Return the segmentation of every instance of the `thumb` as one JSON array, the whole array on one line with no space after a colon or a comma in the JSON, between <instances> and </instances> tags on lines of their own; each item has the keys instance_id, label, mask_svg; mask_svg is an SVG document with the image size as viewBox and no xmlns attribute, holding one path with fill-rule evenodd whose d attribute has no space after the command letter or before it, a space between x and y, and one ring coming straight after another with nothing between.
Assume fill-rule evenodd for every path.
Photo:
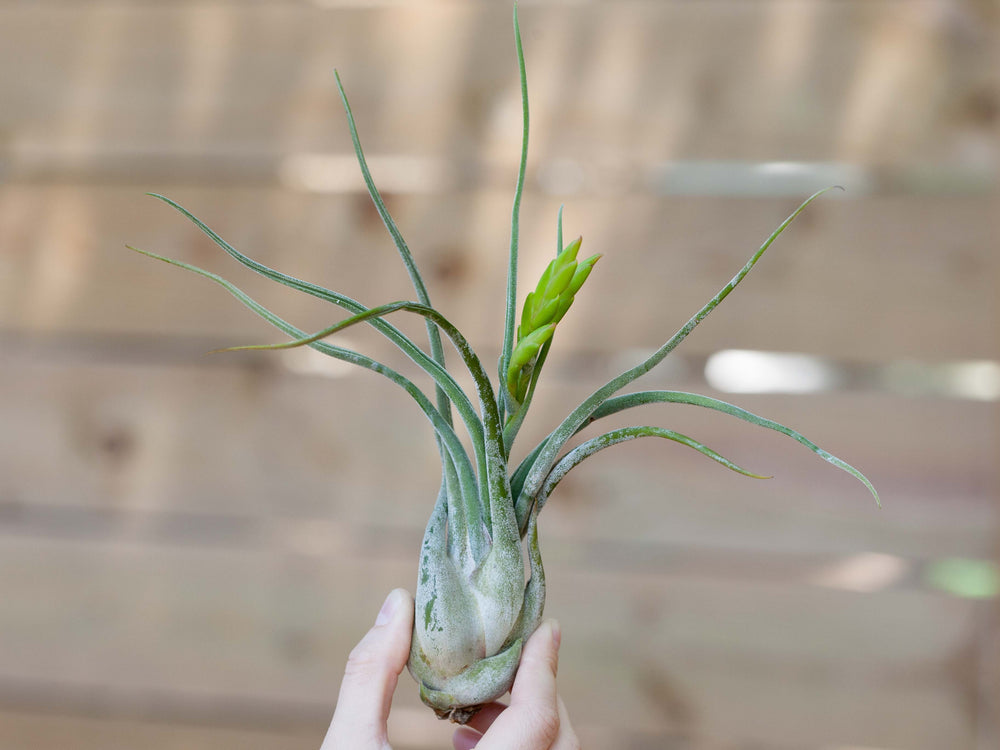
<instances>
[{"instance_id":1,"label":"thumb","mask_svg":"<svg viewBox=\"0 0 1000 750\"><path fill-rule=\"evenodd\" d=\"M413 599L407 591L398 588L388 595L372 627L349 655L333 720L321 750L344 747L366 747L373 743L380 745L386 742L386 724L397 679L408 660L413 622Z\"/></svg>"},{"instance_id":2,"label":"thumb","mask_svg":"<svg viewBox=\"0 0 1000 750\"><path fill-rule=\"evenodd\" d=\"M561 632L557 621L548 620L539 627L526 643L511 692L510 706L497 716L476 746L477 750L507 750L512 747L521 750L548 750L560 735L561 720L556 691L556 677ZM455 739L456 747L469 742L470 738L467 734ZM485 722L477 725L474 717L472 724L474 729L482 732ZM487 721L495 713L484 716Z\"/></svg>"}]
</instances>

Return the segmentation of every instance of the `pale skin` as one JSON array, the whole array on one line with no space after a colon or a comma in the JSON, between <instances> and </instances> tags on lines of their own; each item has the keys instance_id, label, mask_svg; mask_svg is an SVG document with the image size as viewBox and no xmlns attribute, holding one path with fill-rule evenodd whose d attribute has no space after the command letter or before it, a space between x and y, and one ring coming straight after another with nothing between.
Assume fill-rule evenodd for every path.
<instances>
[{"instance_id":1,"label":"pale skin","mask_svg":"<svg viewBox=\"0 0 1000 750\"><path fill-rule=\"evenodd\" d=\"M402 589L395 589L386 599L374 625L353 650L349 656L334 716L320 750L392 750L387 733L387 721L398 678L405 667L410 647L414 606L412 595ZM498 703L489 704L473 717L467 726L458 728L453 737L453 748L460 750L579 750L580 744L572 728L563 702L556 692L556 679L561 631L555 620L544 621L526 643L508 706Z\"/></svg>"}]
</instances>

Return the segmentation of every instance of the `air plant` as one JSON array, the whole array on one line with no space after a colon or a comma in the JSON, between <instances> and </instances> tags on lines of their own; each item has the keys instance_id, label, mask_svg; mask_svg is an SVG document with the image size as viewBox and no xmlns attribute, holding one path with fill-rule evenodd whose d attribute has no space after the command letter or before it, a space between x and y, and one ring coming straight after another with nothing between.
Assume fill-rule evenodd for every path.
<instances>
[{"instance_id":1,"label":"air plant","mask_svg":"<svg viewBox=\"0 0 1000 750\"><path fill-rule=\"evenodd\" d=\"M684 444L730 470L762 479L690 437L665 428L639 425L612 430L566 449L578 432L604 417L651 403L687 404L714 410L786 435L862 482L878 501L875 489L865 475L788 427L712 397L671 390L620 391L661 362L740 283L784 229L827 188L812 195L779 225L735 276L651 356L596 389L514 468L508 464L511 448L528 411L555 332L600 256L577 261L581 238L563 246L561 208L557 224L557 253L524 301L519 324L515 326L520 203L525 177L528 137L528 105L524 58L515 6L514 31L523 113L522 146L512 212L504 332L496 386L461 331L432 305L420 273L368 170L353 115L338 73L335 77L359 166L368 191L409 273L417 298L369 308L344 295L265 266L238 251L186 209L165 196L149 193L179 211L235 260L264 277L341 307L351 316L311 335L270 311L224 278L195 266L132 247L135 251L202 275L225 288L250 310L292 338L281 344L233 347L222 351L306 347L381 374L406 391L431 422L442 462L441 486L421 544L409 670L418 683L421 699L441 717L465 724L480 707L504 694L511 687L524 642L540 622L545 598L545 580L536 522L554 488L575 466L609 446L643 437L658 437ZM434 380L435 400L401 373L363 354L324 341L336 333L359 323L368 323L395 345ZM424 349L385 318L398 311L420 316L426 321L428 346ZM442 334L458 352L474 383L475 400L459 386L446 367ZM452 405L469 436L471 455L456 433ZM526 582L523 558L526 552L530 573Z\"/></svg>"}]
</instances>

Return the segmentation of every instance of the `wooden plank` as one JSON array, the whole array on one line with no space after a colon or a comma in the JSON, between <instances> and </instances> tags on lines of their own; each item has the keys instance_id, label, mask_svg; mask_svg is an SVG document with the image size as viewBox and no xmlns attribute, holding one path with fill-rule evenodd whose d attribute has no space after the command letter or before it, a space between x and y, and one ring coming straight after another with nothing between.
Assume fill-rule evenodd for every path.
<instances>
[{"instance_id":1,"label":"wooden plank","mask_svg":"<svg viewBox=\"0 0 1000 750\"><path fill-rule=\"evenodd\" d=\"M552 609L557 611L569 590L577 605L600 618L575 639L569 634L562 676L570 689L590 681L590 670L602 670L604 710L628 712L636 701L643 707L641 726L670 728L696 746L753 744L781 747L967 747L971 731L964 717L939 699L958 676L947 673L949 657L922 662L930 645L925 634L914 634L906 624L914 614L934 620L946 615L944 603L890 595L858 596L750 585L723 592L711 582L674 580L662 588L651 578L626 582L609 578L562 587L555 581ZM970 621L960 616L938 632L943 654L959 648ZM879 634L891 631L902 640L890 647Z\"/></svg>"},{"instance_id":2,"label":"wooden plank","mask_svg":"<svg viewBox=\"0 0 1000 750\"><path fill-rule=\"evenodd\" d=\"M0 67L7 104L0 125L15 153L29 160L55 149L76 165L99 143L120 153L148 147L230 153L272 149L347 150L330 73L339 66L362 115L368 144L377 151L447 149L456 154L500 154L510 164L516 151L517 74L511 50L509 7L468 3L340 9L300 3L176 4L90 2L80 3L5 4L0 10ZM697 158L826 160L832 156L881 165L954 159L971 134L991 128L981 115L990 37L971 30L995 28L996 20L982 5L966 4L953 16L940 16L933 1L892 0L883 2L806 3L756 2L542 4L523 9L524 34L538 111L535 143L552 155L606 159ZM26 65L33 72L30 80L14 72Z\"/></svg>"},{"instance_id":3,"label":"wooden plank","mask_svg":"<svg viewBox=\"0 0 1000 750\"><path fill-rule=\"evenodd\" d=\"M252 730L211 727L185 726L178 722L163 723L45 714L6 712L0 712L0 742L9 747L56 747L70 745L81 750L99 750L110 747L141 747L150 750L174 750L180 747L196 750L276 750L280 748L314 750L319 746L323 730L318 727L299 731Z\"/></svg>"},{"instance_id":4,"label":"wooden plank","mask_svg":"<svg viewBox=\"0 0 1000 750\"><path fill-rule=\"evenodd\" d=\"M95 675L115 696L139 694L142 707L166 689L182 708L198 701L226 715L246 705L318 717L333 694L343 659L387 588L412 585L412 553L427 511L413 477L433 494L434 456L381 431L371 405L389 409L392 392L376 381L278 377L216 367L105 364L73 367L7 358L3 367L4 476L8 535L1 545L5 603L3 676L12 690L45 694L46 678L71 695L93 691ZM988 554L995 521L988 491L992 452L973 441L987 430L983 409L920 401L889 442L868 431L854 437L839 421L854 411L882 426L901 409L893 399L824 399L809 434L828 426L885 470L887 508L880 516L852 480L836 485L812 456L786 441L754 440L760 463L780 467L789 484L760 484L688 462L666 471L665 446L636 444L580 473L548 507L543 534L552 592L549 609L569 627L564 668L567 696L598 740L628 723L637 741L662 742L679 735L736 748L747 736L780 747L833 741L879 747L964 747L971 730L955 703L970 678L946 671L973 631L969 604L916 590L861 595L821 589L786 572L814 555L826 560L876 550L921 560L933 555ZM105 536L67 535L44 523L34 534L18 524L17 509L83 503L118 509ZM947 444L967 434L970 447L935 451L914 426L930 422ZM802 402L772 397L746 404L788 420ZM712 444L733 454L732 425L704 419ZM938 500L961 488L930 483L949 477L974 499L961 514ZM365 462L365 447L379 440L399 473ZM383 522L389 512L398 536L376 541L363 524ZM334 386L347 386L361 397L327 399L321 411L311 406ZM892 490L899 469L917 454L922 471ZM404 406L400 416L404 432L420 430L420 417ZM575 399L584 389L572 383L552 401ZM682 410L668 421L697 435L679 418L701 422ZM346 428L362 441L355 447L337 442ZM260 459L268 446L279 451L269 462ZM787 562L759 559L768 550ZM665 705L674 684L681 697ZM900 686L899 674L920 676ZM191 683L207 693L191 697Z\"/></svg>"},{"instance_id":5,"label":"wooden plank","mask_svg":"<svg viewBox=\"0 0 1000 750\"><path fill-rule=\"evenodd\" d=\"M261 709L317 717L334 691L344 657L387 588L412 585L412 558L426 511L413 477L433 494L434 455L396 437L420 431L420 417L400 399L402 432L385 433L372 405L391 409L392 392L371 378L339 382L201 366L79 364L7 356L2 372L5 537L0 547L4 607L2 673L11 696L92 693L97 674L112 706L126 694L145 711L166 690L181 714L197 702L208 715ZM815 480L828 469L786 440L755 439L751 448L762 464L781 466L782 483L759 484L662 454L669 446L640 443L579 473L550 504L542 533L552 590L549 611L577 629L577 647L567 638L566 696L585 718L588 736L607 739L626 723L636 742L662 743L678 736L735 748L748 737L778 747L837 742L890 747L965 747L972 731L956 701L973 678L950 667L977 632L972 605L914 589L861 595L816 588L815 580L770 572L857 553L891 552L919 563L929 556L988 554L997 523L990 493L993 450L978 437L987 432L991 413L972 404L916 401L903 421L895 398L812 398L821 408L804 412L798 399L756 397L746 405L784 419L817 420L807 433L833 428L828 440L852 442L860 457L868 456L888 504L880 516L854 481ZM63 533L45 518L38 528L18 522L52 506L90 504L116 511L101 534ZM733 455L746 430L684 410L668 413L672 427L704 422L706 440ZM578 383L546 393L555 411L586 392ZM853 435L851 416L893 428L891 441L871 430ZM390 513L396 536L377 539L363 525L383 522ZM396 473L364 454L376 441L389 454ZM324 396L334 385L362 393L359 399ZM917 427L934 423L944 451ZM338 443L346 429L360 444ZM412 695L401 704L418 710Z\"/></svg>"},{"instance_id":6,"label":"wooden plank","mask_svg":"<svg viewBox=\"0 0 1000 750\"><path fill-rule=\"evenodd\" d=\"M273 519L335 519L339 524L391 522L418 539L438 478L437 459L421 416L397 393L371 378L338 382L296 377L269 382L251 373L213 369L80 367L71 372L38 365L22 368L4 367L2 413L5 426L0 491L12 522L38 508L41 527L51 534L87 519L46 511L77 507L123 514L119 522L153 534L194 535L207 541L258 540L259 525ZM555 495L547 513L566 525L565 536L644 542L840 554L877 550L919 559L934 555L989 554L997 515L990 490L995 477L989 431L990 413L973 405L925 402L902 418L895 399L816 399L808 411L775 397L740 401L755 410L788 421L868 471L882 492L887 508L877 513L863 487L792 442L721 417L675 406L649 410L641 421L667 425L698 438L751 467L778 475L767 483L732 475L678 446L638 441L576 469ZM529 444L575 395L568 387L524 434ZM849 415L897 428L854 432ZM162 512L171 525L164 528L156 520ZM933 434L920 428L935 423Z\"/></svg>"},{"instance_id":7,"label":"wooden plank","mask_svg":"<svg viewBox=\"0 0 1000 750\"><path fill-rule=\"evenodd\" d=\"M548 566L552 594L547 611L565 623L566 643L562 665L564 697L586 726L622 727L662 736L681 731L691 735L815 746L852 742L875 747L965 747L970 730L956 698L970 677L949 666L968 639L976 605L919 591L852 594L821 589L694 578L681 573L636 576L578 570L557 561ZM51 693L71 705L83 695L105 695L110 706L120 697L138 716L162 720L164 711L176 719L247 722L253 712L303 719L320 716L333 698L347 652L366 627L385 589L410 582L413 563L339 555L321 558L236 551L120 545L105 546L8 538L0 548L4 602L0 634L6 644L0 668L8 700ZM398 698L400 708L418 708L412 684L405 677ZM671 684L678 693L672 705L665 696Z\"/></svg>"},{"instance_id":8,"label":"wooden plank","mask_svg":"<svg viewBox=\"0 0 1000 750\"><path fill-rule=\"evenodd\" d=\"M372 376L336 380L215 366L49 362L9 357L0 370L0 441L0 491L7 507L81 507L143 513L166 512L220 517L222 525L272 518L334 518L341 523L392 523L420 532L439 480L438 460L424 418L403 393ZM563 513L576 532L598 532L604 537L683 541L688 533L700 540L765 547L840 553L878 549L908 556L989 550L994 525L992 411L974 402L938 400L908 401L873 394L865 396L743 397L734 400L750 409L790 424L869 473L884 495L886 509L877 513L864 487L789 439L705 410L664 405L609 421L605 428L636 421L665 425L696 437L732 458L776 478L762 483L725 471L680 446L656 441L630 443L575 470L555 494L550 513ZM545 385L515 460L590 391L593 385L569 382Z\"/></svg>"},{"instance_id":9,"label":"wooden plank","mask_svg":"<svg viewBox=\"0 0 1000 750\"><path fill-rule=\"evenodd\" d=\"M375 303L413 295L392 248L358 185L342 181L331 196L306 193L296 156L351 156L330 70L340 67L390 207L426 268L436 302L495 361L518 124L518 96L507 9L470 2L344 10L288 2L151 4L99 2L0 4L0 160L0 529L0 746L316 748L330 715L345 657L391 586L413 586L413 556L439 476L429 429L405 396L373 377L303 375L313 363L282 357L202 358L205 348L275 337L220 289L122 250L125 241L221 270L308 329L330 323L330 310L247 277L180 217L140 193L163 189L261 260ZM864 364L998 358L995 236L995 142L994 15L971 3L942 16L935 2L764 2L537 4L522 9L534 108L531 163L522 228L522 279L534 278L550 255L556 207L566 201L566 230L606 256L560 332L560 345L523 438L536 440L607 375L612 363L658 345L733 273L796 202L790 198L664 197L669 164L848 163L860 168L845 198L824 200L798 222L734 298L684 344L689 357L642 385L704 390L699 366L709 352L734 347L815 353ZM852 393L730 399L790 424L871 474L886 504L878 513L862 487L786 439L713 415L664 406L641 417L687 433L775 480L752 483L660 441L632 443L573 472L548 506L541 533L550 585L548 611L565 624L561 687L586 747L982 749L996 745L988 703L996 603L955 599L927 586L924 566L946 556L996 559L996 406L969 401L903 398L869 384ZM404 675L391 732L400 750L446 746L450 732L424 709ZM853 592L842 571L873 560L893 565L888 577ZM397 362L377 336L351 331L348 341ZM410 183L394 157L414 158L421 184ZM973 178L978 194L945 179L959 172Z\"/></svg>"},{"instance_id":10,"label":"wooden plank","mask_svg":"<svg viewBox=\"0 0 1000 750\"><path fill-rule=\"evenodd\" d=\"M724 348L795 351L876 363L905 359L928 361L997 357L996 304L992 281L1000 271L992 245L992 198L925 197L822 201L793 226L736 294L686 341L681 351L698 356ZM0 263L0 326L30 333L69 331L75 334L199 335L225 342L281 340L225 292L209 282L128 253L125 242L208 267L242 285L262 302L309 330L322 327L344 314L301 294L250 277L182 217L130 187L7 187L0 202L0 244L7 249ZM566 232L585 236L585 251L606 254L560 330L561 351L601 354L628 348L654 349L715 293L795 206L789 199L687 199L628 196L571 201L566 208ZM415 295L388 238L360 196L321 197L257 188L170 190L238 248L281 270L334 288L372 305ZM433 299L481 350L496 350L502 328L509 190L485 195L399 197L392 206L428 277ZM539 275L551 252L557 201L529 195L523 222L522 285ZM390 344L357 328L342 336L377 355L392 356ZM421 326L399 314L394 319L419 337Z\"/></svg>"},{"instance_id":11,"label":"wooden plank","mask_svg":"<svg viewBox=\"0 0 1000 750\"><path fill-rule=\"evenodd\" d=\"M500 313L482 314L482 299L500 300L512 166L517 153L516 89L509 45L495 29L510 23L498 9L456 3L433 8L334 11L294 4L201 7L92 3L3 7L4 53L21 62L51 48L29 85L19 77L2 80L9 102L0 122L14 179L75 179L77 184L3 188L0 239L7 252L0 264L0 324L29 330L160 331L256 336L259 330L230 300L119 259L125 240L206 262L213 252L208 243L131 187L109 188L107 180L170 190L238 245L270 261L374 302L410 293L377 220L359 196L319 197L250 185L274 182L288 158L304 153L350 154L329 75L336 55L364 71L352 90L370 151L438 159L448 173L476 175L458 195L400 196L391 204L421 257L429 263L438 301L480 342L494 342ZM955 166L991 132L978 103L993 89L980 73L988 45L962 38L963 56L942 54L963 32L931 21L932 4L910 1L877 3L666 3L530 9L529 46L554 51L532 62L536 111L530 188L551 189L552 169L567 159L585 178L567 212L567 229L585 234L588 247L609 255L560 336L567 346L654 346L722 283L791 207L791 200L667 199L629 193L650 188L640 175L664 160L846 160L886 170L932 162ZM770 262L739 296L744 314L710 322L687 346L697 353L728 346L819 352L852 359L995 357L991 199L987 197L854 200L817 206L782 244L781 264ZM525 219L525 271L539 268L548 253L557 198L530 194ZM292 317L315 309L290 300L282 305ZM567 65L581 47L589 52L586 64ZM723 48L699 42L704 38L735 40ZM226 189L188 186L230 180ZM798 46L776 42L794 30ZM268 289L265 302L287 299Z\"/></svg>"}]
</instances>

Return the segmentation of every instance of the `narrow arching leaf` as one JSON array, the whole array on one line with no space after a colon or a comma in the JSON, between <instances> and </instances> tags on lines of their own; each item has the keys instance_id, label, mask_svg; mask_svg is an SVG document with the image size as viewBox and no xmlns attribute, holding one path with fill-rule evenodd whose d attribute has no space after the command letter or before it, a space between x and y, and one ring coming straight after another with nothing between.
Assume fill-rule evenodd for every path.
<instances>
[{"instance_id":1,"label":"narrow arching leaf","mask_svg":"<svg viewBox=\"0 0 1000 750\"><path fill-rule=\"evenodd\" d=\"M436 359L429 356L407 336L387 322L380 319L372 319L371 324L391 341L407 356L432 377L437 387L437 409L446 423L452 426L452 422L448 398L455 403L477 451L481 463L485 451L481 425L475 415L475 409L465 393L446 370L437 330L429 331L432 354L440 354ZM247 268L281 284L332 303L354 313L361 312L368 308L347 296L321 286L301 280L275 270L241 253L191 212L168 197L155 193L147 193L152 197L159 199L172 207L186 217L228 254ZM442 461L442 485L449 484L449 471L454 472L453 460L440 436L435 435Z\"/></svg>"},{"instance_id":2,"label":"narrow arching leaf","mask_svg":"<svg viewBox=\"0 0 1000 750\"><path fill-rule=\"evenodd\" d=\"M310 335L283 342L271 344L245 345L232 346L217 351L276 350L295 348L307 345L330 336L344 329L359 323L381 318L385 315L420 304L415 302L399 301L367 309Z\"/></svg>"},{"instance_id":3,"label":"narrow arching leaf","mask_svg":"<svg viewBox=\"0 0 1000 750\"><path fill-rule=\"evenodd\" d=\"M327 355L381 374L401 387L413 398L432 424L436 433L445 444L457 470L469 521L469 532L476 548L485 548L487 544L483 531L481 519L483 511L480 503L476 479L467 454L451 425L447 423L425 394L413 383L391 368L375 360L354 351L315 341L308 345ZM128 249L141 254L200 275L223 287L245 306L267 322L291 336L302 337L305 333L273 313L223 277L193 265L127 245Z\"/></svg>"},{"instance_id":4,"label":"narrow arching leaf","mask_svg":"<svg viewBox=\"0 0 1000 750\"><path fill-rule=\"evenodd\" d=\"M742 408L721 400L699 394L676 391L645 391L610 398L593 413L587 423L632 407L650 403L663 402L693 405L714 410L730 415L757 426L776 431L793 439L806 447L822 459L846 472L865 485L876 501L877 505L881 507L880 498L872 483L858 470L838 457L821 448L798 432L780 423L752 413Z\"/></svg>"},{"instance_id":5,"label":"narrow arching leaf","mask_svg":"<svg viewBox=\"0 0 1000 750\"><path fill-rule=\"evenodd\" d=\"M353 146L360 169L370 197L390 235L406 268L419 300L422 304L430 306L431 302L422 277L409 249L375 185L365 158L352 111L338 72L334 71L336 83L346 115ZM440 335L429 319L426 324L432 355L435 361L443 367L445 363ZM436 390L439 409L446 418L450 418L446 393L439 384Z\"/></svg>"},{"instance_id":6,"label":"narrow arching leaf","mask_svg":"<svg viewBox=\"0 0 1000 750\"><path fill-rule=\"evenodd\" d=\"M522 109L522 141L519 167L511 216L511 234L509 255L504 337L499 372L500 384L504 382L513 350L516 310L520 207L526 172L529 132L529 114L527 80L522 42L519 27L517 7L515 3L513 14L516 51L519 73ZM503 393L502 385L498 390Z\"/></svg>"},{"instance_id":7,"label":"narrow arching leaf","mask_svg":"<svg viewBox=\"0 0 1000 750\"><path fill-rule=\"evenodd\" d=\"M655 353L639 364L611 380L592 394L571 413L550 436L545 445L539 452L525 481L524 492L533 497L541 488L542 484L556 462L558 454L569 439L601 404L614 394L655 367L709 314L736 288L775 240L800 213L814 200L831 189L827 188L814 193L780 224L738 273Z\"/></svg>"},{"instance_id":8,"label":"narrow arching leaf","mask_svg":"<svg viewBox=\"0 0 1000 750\"><path fill-rule=\"evenodd\" d=\"M278 283L332 303L352 313L364 312L367 308L352 298L329 289L277 271L243 254L226 241L200 219L178 203L167 197L156 193L147 194L162 201L184 215L218 246L244 266ZM468 428L467 415L475 410L465 393L439 361L431 358L408 337L390 323L376 317L368 322L392 342L407 356L432 377L438 387L442 388L463 414ZM445 419L450 422L449 409L441 413Z\"/></svg>"},{"instance_id":9,"label":"narrow arching leaf","mask_svg":"<svg viewBox=\"0 0 1000 750\"><path fill-rule=\"evenodd\" d=\"M454 325L436 310L420 303L409 301L397 301L368 309L314 333L285 342L257 345L245 345L229 347L221 351L264 350L276 350L293 348L311 344L352 326L399 311L411 312L430 320L449 336L466 365L476 384L481 400L494 403L494 410L485 408L484 419L488 418L490 412L495 410L492 386L478 358L467 341Z\"/></svg>"},{"instance_id":10,"label":"narrow arching leaf","mask_svg":"<svg viewBox=\"0 0 1000 750\"><path fill-rule=\"evenodd\" d=\"M821 448L798 432L778 422L759 416L732 404L709 396L679 391L657 390L637 392L609 398L578 428L578 432L599 419L632 408L653 403L673 403L693 405L724 413L760 427L773 430L789 437L803 445L824 460L851 475L865 486L875 499L877 506L881 507L880 498L872 483L865 475L848 463ZM547 441L543 440L522 462L513 473L511 481L512 491L517 499L516 511L519 524L522 528L533 500L523 489L526 476Z\"/></svg>"},{"instance_id":11,"label":"narrow arching leaf","mask_svg":"<svg viewBox=\"0 0 1000 750\"><path fill-rule=\"evenodd\" d=\"M570 451L557 462L543 484L536 501L539 510L543 507L550 493L569 471L599 451L617 444L643 437L657 437L674 441L690 447L727 468L740 474L754 478L764 479L769 477L750 472L694 439L672 430L651 426L632 426L611 431L587 441Z\"/></svg>"},{"instance_id":12,"label":"narrow arching leaf","mask_svg":"<svg viewBox=\"0 0 1000 750\"><path fill-rule=\"evenodd\" d=\"M511 513L513 525L513 503L510 497L509 481L506 472L506 456L503 450L503 438L498 407L492 386L482 364L465 338L457 328L435 309L415 302L399 301L367 310L315 333L292 341L276 344L235 347L231 350L260 349L283 349L311 344L344 329L375 317L379 317L399 311L414 313L430 320L448 336L465 363L473 379L480 402L484 434L482 454L475 445L483 479L478 487L480 500L489 515Z\"/></svg>"}]
</instances>

